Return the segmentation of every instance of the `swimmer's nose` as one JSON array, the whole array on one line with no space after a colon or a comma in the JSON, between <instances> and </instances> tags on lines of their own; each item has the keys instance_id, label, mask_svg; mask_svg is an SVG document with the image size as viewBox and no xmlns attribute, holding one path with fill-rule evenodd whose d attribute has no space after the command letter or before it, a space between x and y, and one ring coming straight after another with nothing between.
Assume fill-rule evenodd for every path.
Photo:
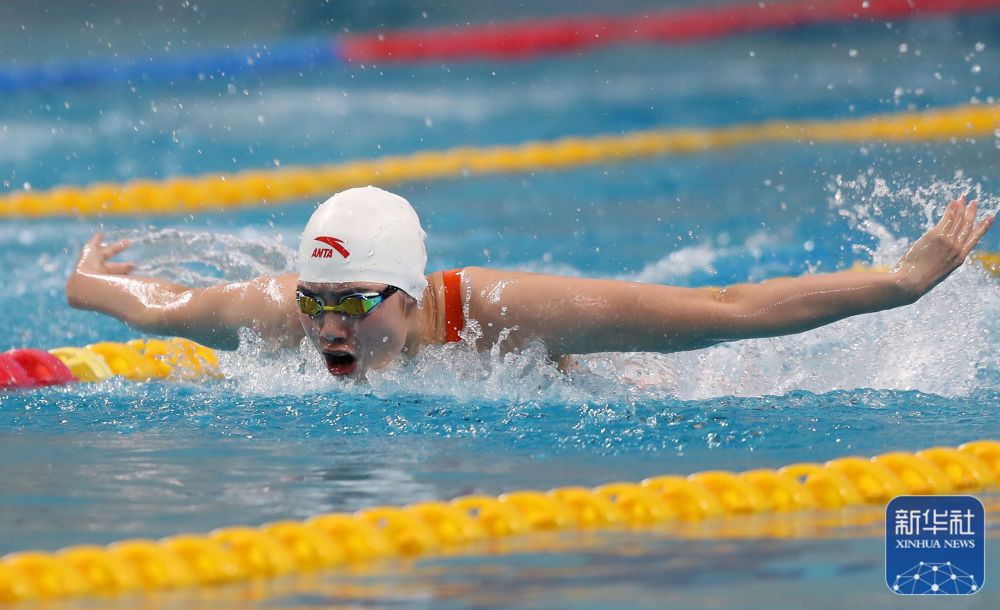
<instances>
[{"instance_id":1,"label":"swimmer's nose","mask_svg":"<svg viewBox=\"0 0 1000 610\"><path fill-rule=\"evenodd\" d=\"M329 343L346 342L350 336L350 321L345 316L334 313L326 313L323 317L322 325L320 333L320 337Z\"/></svg>"}]
</instances>

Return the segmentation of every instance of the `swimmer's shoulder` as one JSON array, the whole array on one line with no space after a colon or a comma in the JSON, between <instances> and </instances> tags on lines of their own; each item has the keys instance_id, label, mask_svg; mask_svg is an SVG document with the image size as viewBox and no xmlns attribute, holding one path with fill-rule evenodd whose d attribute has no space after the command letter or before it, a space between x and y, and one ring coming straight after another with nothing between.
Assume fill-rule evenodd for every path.
<instances>
[{"instance_id":1,"label":"swimmer's shoulder","mask_svg":"<svg viewBox=\"0 0 1000 610\"><path fill-rule=\"evenodd\" d=\"M262 276L250 281L250 285L252 293L250 301L256 301L254 330L263 336L284 347L296 347L305 334L298 319L295 297L298 275L293 273L274 276Z\"/></svg>"},{"instance_id":2,"label":"swimmer's shoulder","mask_svg":"<svg viewBox=\"0 0 1000 610\"><path fill-rule=\"evenodd\" d=\"M266 276L259 279L268 279L275 285L280 287L282 294L286 295L290 299L294 300L295 293L298 280L298 273L290 273L276 276Z\"/></svg>"},{"instance_id":3,"label":"swimmer's shoulder","mask_svg":"<svg viewBox=\"0 0 1000 610\"><path fill-rule=\"evenodd\" d=\"M270 309L275 307L286 312L295 309L295 297L298 275L293 273L274 276L261 276L249 281L248 286L253 293L254 297L262 300L262 304Z\"/></svg>"},{"instance_id":4,"label":"swimmer's shoulder","mask_svg":"<svg viewBox=\"0 0 1000 610\"><path fill-rule=\"evenodd\" d=\"M469 266L434 272L426 276L428 281L428 288L424 296L424 305L436 308L441 316L441 323L443 324L445 289L445 274L459 273L462 294L462 304L467 306L479 296L476 289L480 287L489 286L508 279L513 275L531 275L524 273L514 273L506 271L475 266Z\"/></svg>"},{"instance_id":5,"label":"swimmer's shoulder","mask_svg":"<svg viewBox=\"0 0 1000 610\"><path fill-rule=\"evenodd\" d=\"M447 342L447 316L448 308L446 296L446 276L457 273L459 280L461 309L463 318L471 312L475 312L476 287L502 280L506 272L473 266L469 266L433 272L427 275L428 287L423 296L423 308L424 342L431 344L441 344ZM464 319L459 326L465 325Z\"/></svg>"},{"instance_id":6,"label":"swimmer's shoulder","mask_svg":"<svg viewBox=\"0 0 1000 610\"><path fill-rule=\"evenodd\" d=\"M445 342L444 297L444 271L435 271L426 276L428 284L423 296L421 309L423 330L422 343L429 344L440 344Z\"/></svg>"},{"instance_id":7,"label":"swimmer's shoulder","mask_svg":"<svg viewBox=\"0 0 1000 610\"><path fill-rule=\"evenodd\" d=\"M446 276L455 273L459 274L461 289L461 301L463 305L463 309L467 309L468 297L474 283L473 275L482 268L474 267L461 267L452 269L433 272L427 275L428 286L424 293L422 306L424 331L424 342L431 344L441 344L447 342L446 317L447 313L445 280Z\"/></svg>"}]
</instances>

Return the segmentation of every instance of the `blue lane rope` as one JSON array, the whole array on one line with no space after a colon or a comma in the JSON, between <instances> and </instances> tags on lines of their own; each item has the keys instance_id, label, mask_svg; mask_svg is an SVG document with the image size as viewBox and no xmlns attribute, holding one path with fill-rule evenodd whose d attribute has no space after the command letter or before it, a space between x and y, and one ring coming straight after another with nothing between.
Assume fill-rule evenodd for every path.
<instances>
[{"instance_id":1,"label":"blue lane rope","mask_svg":"<svg viewBox=\"0 0 1000 610\"><path fill-rule=\"evenodd\" d=\"M292 40L262 45L242 46L183 56L156 56L113 60L93 59L78 61L52 61L37 65L0 67L0 93L12 93L29 90L105 85L119 83L168 82L175 80L212 79L243 72L254 73L274 72L292 69L303 69L324 65L341 65L345 62L341 44L329 39L310 38L302 40Z\"/></svg>"}]
</instances>

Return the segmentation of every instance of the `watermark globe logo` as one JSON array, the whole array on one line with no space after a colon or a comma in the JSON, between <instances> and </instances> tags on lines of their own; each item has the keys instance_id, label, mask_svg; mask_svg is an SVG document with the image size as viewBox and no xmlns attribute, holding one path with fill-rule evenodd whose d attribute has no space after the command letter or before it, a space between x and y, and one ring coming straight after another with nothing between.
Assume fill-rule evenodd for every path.
<instances>
[{"instance_id":1,"label":"watermark globe logo","mask_svg":"<svg viewBox=\"0 0 1000 610\"><path fill-rule=\"evenodd\" d=\"M899 496L890 502L886 510L886 582L890 590L899 595L972 595L981 590L984 582L985 542L985 513L982 503L973 496Z\"/></svg>"}]
</instances>

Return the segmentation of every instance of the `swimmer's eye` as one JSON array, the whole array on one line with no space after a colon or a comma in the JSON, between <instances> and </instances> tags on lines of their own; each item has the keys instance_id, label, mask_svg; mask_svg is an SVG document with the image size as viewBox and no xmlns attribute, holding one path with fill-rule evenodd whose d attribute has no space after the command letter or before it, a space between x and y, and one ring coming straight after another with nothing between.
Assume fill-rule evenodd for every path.
<instances>
[{"instance_id":1,"label":"swimmer's eye","mask_svg":"<svg viewBox=\"0 0 1000 610\"><path fill-rule=\"evenodd\" d=\"M389 286L381 292L351 294L341 297L337 305L325 305L320 297L308 295L300 291L296 291L296 300L299 310L310 317L316 317L325 312L341 313L350 317L363 317L367 315L399 289L393 286Z\"/></svg>"},{"instance_id":2,"label":"swimmer's eye","mask_svg":"<svg viewBox=\"0 0 1000 610\"><path fill-rule=\"evenodd\" d=\"M304 294L300 292L296 292L296 300L299 310L303 313L311 317L319 315L324 309L322 302L316 298Z\"/></svg>"}]
</instances>

